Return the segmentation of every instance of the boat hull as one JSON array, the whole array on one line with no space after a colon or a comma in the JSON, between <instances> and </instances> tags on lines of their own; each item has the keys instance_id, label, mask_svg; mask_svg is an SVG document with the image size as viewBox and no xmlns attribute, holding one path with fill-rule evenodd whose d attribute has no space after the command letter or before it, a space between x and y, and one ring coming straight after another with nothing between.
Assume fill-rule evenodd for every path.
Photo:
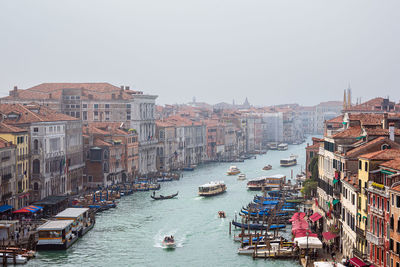
<instances>
[{"instance_id":1,"label":"boat hull","mask_svg":"<svg viewBox=\"0 0 400 267\"><path fill-rule=\"evenodd\" d=\"M78 239L79 238L78 235L73 238L64 242L63 244L37 244L36 246L37 250L65 250L67 249L75 243Z\"/></svg>"}]
</instances>

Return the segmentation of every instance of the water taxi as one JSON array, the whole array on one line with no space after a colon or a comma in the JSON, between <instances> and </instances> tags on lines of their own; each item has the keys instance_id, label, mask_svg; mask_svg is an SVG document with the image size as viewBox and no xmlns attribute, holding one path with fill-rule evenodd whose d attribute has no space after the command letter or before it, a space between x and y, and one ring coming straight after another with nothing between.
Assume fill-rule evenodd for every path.
<instances>
[{"instance_id":1,"label":"water taxi","mask_svg":"<svg viewBox=\"0 0 400 267\"><path fill-rule=\"evenodd\" d=\"M226 190L226 185L222 181L220 182L211 182L203 185L199 187L199 193L198 191L199 196L212 196L224 193Z\"/></svg>"},{"instance_id":2,"label":"water taxi","mask_svg":"<svg viewBox=\"0 0 400 267\"><path fill-rule=\"evenodd\" d=\"M265 190L278 189L285 183L286 176L285 175L277 174L279 175L266 176L257 178L250 180L247 184L247 188L250 190L261 190L264 188Z\"/></svg>"},{"instance_id":3,"label":"water taxi","mask_svg":"<svg viewBox=\"0 0 400 267\"><path fill-rule=\"evenodd\" d=\"M240 170L235 166L230 166L230 167L227 172L227 175L235 175L240 173Z\"/></svg>"},{"instance_id":4,"label":"water taxi","mask_svg":"<svg viewBox=\"0 0 400 267\"><path fill-rule=\"evenodd\" d=\"M267 165L263 167L263 170L271 170L272 168L272 166L271 165Z\"/></svg>"},{"instance_id":5,"label":"water taxi","mask_svg":"<svg viewBox=\"0 0 400 267\"><path fill-rule=\"evenodd\" d=\"M175 241L173 236L172 235L170 236L165 236L164 241L163 239L163 244L164 248L170 249L174 249L175 247Z\"/></svg>"},{"instance_id":6,"label":"water taxi","mask_svg":"<svg viewBox=\"0 0 400 267\"><path fill-rule=\"evenodd\" d=\"M279 144L277 148L279 149L277 150L283 151L288 149L288 144L286 143L282 143L280 144Z\"/></svg>"},{"instance_id":7,"label":"water taxi","mask_svg":"<svg viewBox=\"0 0 400 267\"><path fill-rule=\"evenodd\" d=\"M55 216L55 219L60 220L71 220L73 221L71 229L74 234L77 235L81 237L94 227L95 221L94 217L89 215L89 208L68 208L63 211L59 213Z\"/></svg>"},{"instance_id":8,"label":"water taxi","mask_svg":"<svg viewBox=\"0 0 400 267\"><path fill-rule=\"evenodd\" d=\"M290 158L280 160L280 166L283 167L288 167L297 165L297 159L296 159L297 157L293 155L291 155Z\"/></svg>"},{"instance_id":9,"label":"water taxi","mask_svg":"<svg viewBox=\"0 0 400 267\"><path fill-rule=\"evenodd\" d=\"M37 250L60 250L69 248L79 237L73 233L72 234L72 229L74 221L72 220L56 220L52 221L49 221L45 223L37 228L39 239L38 237Z\"/></svg>"},{"instance_id":10,"label":"water taxi","mask_svg":"<svg viewBox=\"0 0 400 267\"><path fill-rule=\"evenodd\" d=\"M245 180L246 179L246 175L242 173L243 174L239 174L238 176L238 180Z\"/></svg>"}]
</instances>

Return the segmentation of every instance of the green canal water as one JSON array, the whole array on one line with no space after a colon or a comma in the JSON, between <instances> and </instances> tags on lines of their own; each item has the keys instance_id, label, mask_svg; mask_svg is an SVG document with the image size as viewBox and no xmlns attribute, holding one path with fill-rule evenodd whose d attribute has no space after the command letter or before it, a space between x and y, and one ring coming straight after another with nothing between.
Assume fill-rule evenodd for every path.
<instances>
[{"instance_id":1,"label":"green canal water","mask_svg":"<svg viewBox=\"0 0 400 267\"><path fill-rule=\"evenodd\" d=\"M296 261L270 260L254 260L250 257L236 254L240 243L233 242L232 238L238 231L229 236L229 222L242 207L251 201L256 193L246 190L246 181L239 181L236 176L226 176L225 172L232 163L213 163L200 166L193 172L184 172L182 178L178 181L162 183L162 189L156 193L167 195L179 191L178 198L164 201L155 201L150 198L150 192L139 192L129 196L121 198L118 207L98 214L95 227L87 234L66 251L44 252L39 252L36 258L29 262L27 266L207 266L297 266ZM290 145L288 151L269 151L264 155L258 155L256 159L251 159L241 163L235 163L249 179L268 174L284 174L290 179L292 169L295 176L305 164L305 149L306 143L299 145ZM227 184L227 193L209 198L197 197L197 187L207 182L221 180ZM298 155L298 165L291 168L279 168L279 159L290 157L291 153ZM177 241L177 248L173 250L162 249L161 243L164 235L173 235ZM224 219L218 218L217 213L220 209L225 211L228 216ZM267 164L272 164L273 170L263 172L262 167ZM290 237L290 226L288 226L283 236Z\"/></svg>"}]
</instances>

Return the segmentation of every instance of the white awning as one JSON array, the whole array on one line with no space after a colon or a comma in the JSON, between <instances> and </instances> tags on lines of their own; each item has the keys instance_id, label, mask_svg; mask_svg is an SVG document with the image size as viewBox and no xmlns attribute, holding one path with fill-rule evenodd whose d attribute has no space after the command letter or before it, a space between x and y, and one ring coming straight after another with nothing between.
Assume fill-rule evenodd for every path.
<instances>
[{"instance_id":1,"label":"white awning","mask_svg":"<svg viewBox=\"0 0 400 267\"><path fill-rule=\"evenodd\" d=\"M311 249L316 248L322 248L322 242L316 237L309 237L305 236L303 237L295 238L294 241L295 244L297 242L299 247L302 249L306 249L307 247ZM308 242L308 246L307 245ZM307 240L308 238L308 241Z\"/></svg>"}]
</instances>

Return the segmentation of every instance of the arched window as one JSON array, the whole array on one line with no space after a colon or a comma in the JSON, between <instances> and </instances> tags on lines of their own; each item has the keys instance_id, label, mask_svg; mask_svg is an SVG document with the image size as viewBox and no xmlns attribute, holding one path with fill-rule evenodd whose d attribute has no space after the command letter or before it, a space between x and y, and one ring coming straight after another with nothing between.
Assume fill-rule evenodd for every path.
<instances>
[{"instance_id":1,"label":"arched window","mask_svg":"<svg viewBox=\"0 0 400 267\"><path fill-rule=\"evenodd\" d=\"M34 150L38 150L39 148L39 143L37 139L35 139L34 142Z\"/></svg>"},{"instance_id":2,"label":"arched window","mask_svg":"<svg viewBox=\"0 0 400 267\"><path fill-rule=\"evenodd\" d=\"M108 172L108 165L105 161L103 168L103 171L106 172Z\"/></svg>"},{"instance_id":3,"label":"arched window","mask_svg":"<svg viewBox=\"0 0 400 267\"><path fill-rule=\"evenodd\" d=\"M381 147L381 150L385 150L390 148L391 147L387 144L383 144Z\"/></svg>"},{"instance_id":4,"label":"arched window","mask_svg":"<svg viewBox=\"0 0 400 267\"><path fill-rule=\"evenodd\" d=\"M108 153L106 149L104 152L104 159L108 159Z\"/></svg>"},{"instance_id":5,"label":"arched window","mask_svg":"<svg viewBox=\"0 0 400 267\"><path fill-rule=\"evenodd\" d=\"M33 173L35 174L39 174L40 172L40 160L36 159L34 159L32 165L33 163Z\"/></svg>"},{"instance_id":6,"label":"arched window","mask_svg":"<svg viewBox=\"0 0 400 267\"><path fill-rule=\"evenodd\" d=\"M365 171L368 171L368 162L365 162Z\"/></svg>"},{"instance_id":7,"label":"arched window","mask_svg":"<svg viewBox=\"0 0 400 267\"><path fill-rule=\"evenodd\" d=\"M397 233L400 233L400 218L399 216L397 227Z\"/></svg>"},{"instance_id":8,"label":"arched window","mask_svg":"<svg viewBox=\"0 0 400 267\"><path fill-rule=\"evenodd\" d=\"M34 185L34 190L39 190L39 186L37 182L35 182Z\"/></svg>"}]
</instances>

